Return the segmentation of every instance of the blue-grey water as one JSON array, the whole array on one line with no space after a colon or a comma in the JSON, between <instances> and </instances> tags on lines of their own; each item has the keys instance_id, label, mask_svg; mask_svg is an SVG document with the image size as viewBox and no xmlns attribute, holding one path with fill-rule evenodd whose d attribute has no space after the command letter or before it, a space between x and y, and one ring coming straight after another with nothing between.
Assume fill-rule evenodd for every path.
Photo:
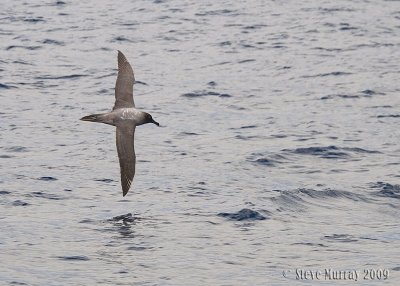
<instances>
[{"instance_id":1,"label":"blue-grey water","mask_svg":"<svg viewBox=\"0 0 400 286\"><path fill-rule=\"evenodd\" d=\"M2 0L0 17L0 285L294 285L397 285L400 277L400 130L400 5L398 1L196 1L192 0L150 1L8 1ZM136 128L137 171L133 186L126 197L122 198L114 127L79 121L82 116L110 110L114 102L114 87L117 70L116 50L122 50L133 65L137 82L134 91L136 106L152 114L164 127L146 125ZM334 280L330 277L298 277L296 271L321 271L325 276L325 270L358 270L358 282ZM369 269L381 273L373 279L363 272Z\"/></svg>"}]
</instances>

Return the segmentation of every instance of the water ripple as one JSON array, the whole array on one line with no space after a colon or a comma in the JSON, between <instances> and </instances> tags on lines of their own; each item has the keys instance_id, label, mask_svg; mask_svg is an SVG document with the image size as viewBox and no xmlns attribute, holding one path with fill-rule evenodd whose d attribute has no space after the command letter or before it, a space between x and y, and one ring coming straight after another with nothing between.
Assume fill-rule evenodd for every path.
<instances>
[{"instance_id":1,"label":"water ripple","mask_svg":"<svg viewBox=\"0 0 400 286\"><path fill-rule=\"evenodd\" d=\"M379 191L375 194L382 197L384 197L400 199L400 185L396 184L392 184L384 182L378 182L370 184L371 187L375 189L379 189Z\"/></svg>"},{"instance_id":2,"label":"water ripple","mask_svg":"<svg viewBox=\"0 0 400 286\"><path fill-rule=\"evenodd\" d=\"M359 240L351 235L347 234L334 234L330 235L326 235L321 239L331 242L347 243L352 242L358 242Z\"/></svg>"},{"instance_id":3,"label":"water ripple","mask_svg":"<svg viewBox=\"0 0 400 286\"><path fill-rule=\"evenodd\" d=\"M351 155L351 153L360 153L375 154L379 154L382 152L372 150L368 150L361 148L339 147L332 145L330 146L322 147L308 147L292 149L283 149L282 151L296 154L317 156L321 158L330 159L345 159Z\"/></svg>"},{"instance_id":4,"label":"water ripple","mask_svg":"<svg viewBox=\"0 0 400 286\"><path fill-rule=\"evenodd\" d=\"M80 78L82 77L86 77L89 75L85 74L70 74L72 75L58 76L39 76L34 78L36 79L53 80L63 79L67 80Z\"/></svg>"},{"instance_id":5,"label":"water ripple","mask_svg":"<svg viewBox=\"0 0 400 286\"><path fill-rule=\"evenodd\" d=\"M86 256L80 255L74 255L72 256L61 256L57 257L58 259L66 261L87 261L91 260Z\"/></svg>"},{"instance_id":6,"label":"water ripple","mask_svg":"<svg viewBox=\"0 0 400 286\"><path fill-rule=\"evenodd\" d=\"M14 86L0 83L0 89L8 89L17 88Z\"/></svg>"},{"instance_id":7,"label":"water ripple","mask_svg":"<svg viewBox=\"0 0 400 286\"><path fill-rule=\"evenodd\" d=\"M193 92L187 93L182 94L183 97L194 98L208 96L215 96L224 98L228 97L232 97L232 95L226 93L222 93L211 91L197 91Z\"/></svg>"},{"instance_id":8,"label":"water ripple","mask_svg":"<svg viewBox=\"0 0 400 286\"><path fill-rule=\"evenodd\" d=\"M258 220L263 220L267 219L266 217L262 215L258 212L250 209L243 209L239 211L232 213L219 213L218 216L226 218L230 220L240 221L244 221L251 220L249 221Z\"/></svg>"}]
</instances>

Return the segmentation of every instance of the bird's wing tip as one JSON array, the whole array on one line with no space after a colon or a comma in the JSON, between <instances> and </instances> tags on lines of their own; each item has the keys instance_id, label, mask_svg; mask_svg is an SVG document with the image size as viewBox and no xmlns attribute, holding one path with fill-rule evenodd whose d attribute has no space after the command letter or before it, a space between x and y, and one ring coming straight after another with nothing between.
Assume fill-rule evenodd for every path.
<instances>
[{"instance_id":1,"label":"bird's wing tip","mask_svg":"<svg viewBox=\"0 0 400 286\"><path fill-rule=\"evenodd\" d=\"M119 50L117 50L118 54L117 57L118 55L118 59L123 58L124 58L124 54Z\"/></svg>"},{"instance_id":2,"label":"bird's wing tip","mask_svg":"<svg viewBox=\"0 0 400 286\"><path fill-rule=\"evenodd\" d=\"M118 51L118 57L117 55L118 61L118 65L122 65L123 63L127 62L129 63L125 55L119 50Z\"/></svg>"},{"instance_id":3,"label":"bird's wing tip","mask_svg":"<svg viewBox=\"0 0 400 286\"><path fill-rule=\"evenodd\" d=\"M125 197L129 191L129 186L128 189L123 189L122 191L123 197Z\"/></svg>"}]
</instances>

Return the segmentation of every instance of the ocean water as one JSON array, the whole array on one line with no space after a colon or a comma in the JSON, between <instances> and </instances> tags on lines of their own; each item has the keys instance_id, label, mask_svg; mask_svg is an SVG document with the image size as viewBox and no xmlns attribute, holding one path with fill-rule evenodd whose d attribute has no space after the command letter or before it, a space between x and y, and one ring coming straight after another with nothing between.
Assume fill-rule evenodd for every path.
<instances>
[{"instance_id":1,"label":"ocean water","mask_svg":"<svg viewBox=\"0 0 400 286\"><path fill-rule=\"evenodd\" d=\"M346 285L397 285L400 277L400 134L399 130L400 110L400 6L398 1L198 1L190 0L120 1L1 1L0 24L0 285ZM122 198L114 127L78 121L83 115L109 111L114 104L114 87L117 71L116 50L124 52L135 70L134 96L137 107L150 112L163 128L146 125L136 128L137 171L132 188L126 197Z\"/></svg>"}]
</instances>

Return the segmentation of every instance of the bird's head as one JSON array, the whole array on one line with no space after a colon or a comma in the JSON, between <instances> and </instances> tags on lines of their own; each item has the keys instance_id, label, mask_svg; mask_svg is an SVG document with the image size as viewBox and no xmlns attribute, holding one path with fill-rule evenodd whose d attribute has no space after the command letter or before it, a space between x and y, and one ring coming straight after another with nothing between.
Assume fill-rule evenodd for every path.
<instances>
[{"instance_id":1,"label":"bird's head","mask_svg":"<svg viewBox=\"0 0 400 286\"><path fill-rule=\"evenodd\" d=\"M150 114L149 113L145 113L144 118L144 123L142 124L151 123L152 123L158 126L160 126L160 124L154 120Z\"/></svg>"}]
</instances>

